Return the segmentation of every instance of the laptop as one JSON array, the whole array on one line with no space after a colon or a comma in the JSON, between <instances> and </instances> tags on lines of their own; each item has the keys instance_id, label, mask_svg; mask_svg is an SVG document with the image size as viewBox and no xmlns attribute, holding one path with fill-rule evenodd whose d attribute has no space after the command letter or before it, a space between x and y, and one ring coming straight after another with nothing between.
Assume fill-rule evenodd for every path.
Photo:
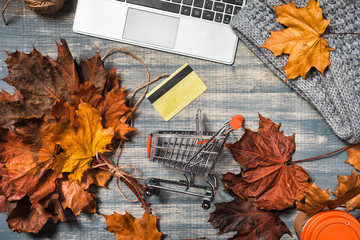
<instances>
[{"instance_id":1,"label":"laptop","mask_svg":"<svg viewBox=\"0 0 360 240\"><path fill-rule=\"evenodd\" d=\"M246 0L78 0L73 28L74 32L131 44L211 61L231 65L234 61L238 39L229 25L232 18L244 5Z\"/></svg>"}]
</instances>

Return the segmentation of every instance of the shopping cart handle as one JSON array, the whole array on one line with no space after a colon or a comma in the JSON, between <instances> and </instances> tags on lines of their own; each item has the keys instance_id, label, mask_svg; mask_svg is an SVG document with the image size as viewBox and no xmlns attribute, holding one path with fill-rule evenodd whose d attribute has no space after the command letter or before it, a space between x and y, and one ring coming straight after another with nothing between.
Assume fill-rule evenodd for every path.
<instances>
[{"instance_id":1,"label":"shopping cart handle","mask_svg":"<svg viewBox=\"0 0 360 240\"><path fill-rule=\"evenodd\" d=\"M239 115L237 115L231 118L232 119L229 123L229 124L233 130L236 130L242 127L243 121L244 120L243 116Z\"/></svg>"},{"instance_id":2,"label":"shopping cart handle","mask_svg":"<svg viewBox=\"0 0 360 240\"><path fill-rule=\"evenodd\" d=\"M147 155L147 158L150 158L151 148L152 138L152 134L149 134L148 139Z\"/></svg>"}]
</instances>

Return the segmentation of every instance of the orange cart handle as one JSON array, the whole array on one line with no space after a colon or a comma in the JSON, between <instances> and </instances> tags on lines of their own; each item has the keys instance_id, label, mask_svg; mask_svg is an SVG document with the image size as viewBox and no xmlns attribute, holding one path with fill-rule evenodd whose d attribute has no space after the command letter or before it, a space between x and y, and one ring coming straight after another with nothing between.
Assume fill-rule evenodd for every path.
<instances>
[{"instance_id":1,"label":"orange cart handle","mask_svg":"<svg viewBox=\"0 0 360 240\"><path fill-rule=\"evenodd\" d=\"M150 154L152 139L152 134L149 134L148 139L147 155L147 158L150 158Z\"/></svg>"},{"instance_id":2,"label":"orange cart handle","mask_svg":"<svg viewBox=\"0 0 360 240\"><path fill-rule=\"evenodd\" d=\"M243 121L244 120L243 116L239 115L237 115L231 118L232 119L229 123L229 124L233 130L236 130L242 127Z\"/></svg>"}]
</instances>

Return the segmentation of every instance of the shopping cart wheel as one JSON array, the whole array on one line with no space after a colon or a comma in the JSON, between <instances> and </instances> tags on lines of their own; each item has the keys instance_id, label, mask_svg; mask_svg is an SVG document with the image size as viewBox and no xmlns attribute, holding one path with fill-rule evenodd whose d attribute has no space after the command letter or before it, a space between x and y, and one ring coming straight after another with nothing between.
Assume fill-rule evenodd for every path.
<instances>
[{"instance_id":1,"label":"shopping cart wheel","mask_svg":"<svg viewBox=\"0 0 360 240\"><path fill-rule=\"evenodd\" d=\"M149 198L153 196L154 195L159 195L160 191L160 189L156 188L149 188L149 187L145 189L145 197Z\"/></svg>"},{"instance_id":2,"label":"shopping cart wheel","mask_svg":"<svg viewBox=\"0 0 360 240\"><path fill-rule=\"evenodd\" d=\"M205 210L206 210L210 209L211 205L210 201L206 200L204 200L202 204L202 208Z\"/></svg>"},{"instance_id":3,"label":"shopping cart wheel","mask_svg":"<svg viewBox=\"0 0 360 240\"><path fill-rule=\"evenodd\" d=\"M154 191L154 189L152 188L146 188L145 193L145 197L150 198L152 195L153 197Z\"/></svg>"}]
</instances>

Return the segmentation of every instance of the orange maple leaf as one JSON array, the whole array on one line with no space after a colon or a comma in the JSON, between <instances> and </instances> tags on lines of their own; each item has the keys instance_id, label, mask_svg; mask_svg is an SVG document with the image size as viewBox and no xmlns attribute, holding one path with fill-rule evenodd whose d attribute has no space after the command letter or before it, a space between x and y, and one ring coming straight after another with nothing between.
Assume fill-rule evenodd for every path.
<instances>
[{"instance_id":1,"label":"orange maple leaf","mask_svg":"<svg viewBox=\"0 0 360 240\"><path fill-rule=\"evenodd\" d=\"M115 212L111 215L102 215L106 218L107 224L106 230L114 233L117 239L126 240L161 240L162 233L158 231L156 223L157 221L157 217L150 215L146 210L141 219L137 219L127 212L123 215L119 214Z\"/></svg>"},{"instance_id":2,"label":"orange maple leaf","mask_svg":"<svg viewBox=\"0 0 360 240\"><path fill-rule=\"evenodd\" d=\"M280 31L270 31L271 35L264 45L260 46L268 49L274 53L275 57L284 53L289 55L288 61L286 65L283 69L287 75L286 80L295 78L300 75L304 78L309 70L314 67L320 71L324 76L324 71L329 64L330 66L329 51L334 50L333 48L329 47L323 35L331 19L325 20L323 17L322 10L319 4L316 0L310 0L307 6L302 8L298 8L291 1L287 4L276 7L277 21L289 27Z\"/></svg>"}]
</instances>

